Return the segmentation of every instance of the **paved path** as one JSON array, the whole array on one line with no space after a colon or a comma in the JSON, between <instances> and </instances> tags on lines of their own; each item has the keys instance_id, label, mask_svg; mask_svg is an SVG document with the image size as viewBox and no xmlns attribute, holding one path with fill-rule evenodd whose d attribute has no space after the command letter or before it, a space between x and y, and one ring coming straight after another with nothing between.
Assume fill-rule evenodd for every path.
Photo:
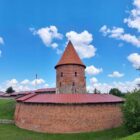
<instances>
[{"instance_id":1,"label":"paved path","mask_svg":"<svg viewBox=\"0 0 140 140\"><path fill-rule=\"evenodd\" d=\"M15 123L14 120L2 119L0 119L0 124L14 124Z\"/></svg>"}]
</instances>

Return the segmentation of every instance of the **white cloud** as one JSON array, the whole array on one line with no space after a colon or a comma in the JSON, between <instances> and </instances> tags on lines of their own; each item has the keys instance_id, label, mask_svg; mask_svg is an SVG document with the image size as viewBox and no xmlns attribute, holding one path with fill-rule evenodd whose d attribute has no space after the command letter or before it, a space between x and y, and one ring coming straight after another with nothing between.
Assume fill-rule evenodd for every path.
<instances>
[{"instance_id":1,"label":"white cloud","mask_svg":"<svg viewBox=\"0 0 140 140\"><path fill-rule=\"evenodd\" d=\"M44 86L44 88L48 88L49 86L50 85L46 83Z\"/></svg>"},{"instance_id":2,"label":"white cloud","mask_svg":"<svg viewBox=\"0 0 140 140\"><path fill-rule=\"evenodd\" d=\"M104 36L109 36L107 37L113 38L124 41L128 43L130 43L135 46L139 48L140 48L140 36L138 35L134 35L127 33L125 33L123 28L118 27L114 27L111 29L109 28L105 25L101 27L100 32L102 32ZM130 16L129 14L129 17L124 19L124 23L126 23L127 24L129 28L137 29L138 32L140 32L140 0L133 0L133 4L134 8L130 11L129 12Z\"/></svg>"},{"instance_id":3,"label":"white cloud","mask_svg":"<svg viewBox=\"0 0 140 140\"><path fill-rule=\"evenodd\" d=\"M14 86L19 83L18 82L16 79L10 79L12 80L8 80L7 83L8 86Z\"/></svg>"},{"instance_id":4,"label":"white cloud","mask_svg":"<svg viewBox=\"0 0 140 140\"><path fill-rule=\"evenodd\" d=\"M87 86L87 91L91 93L93 93L93 92L95 88L101 92L102 93L109 93L109 91L112 87L113 89L113 86L106 83L97 83Z\"/></svg>"},{"instance_id":5,"label":"white cloud","mask_svg":"<svg viewBox=\"0 0 140 140\"><path fill-rule=\"evenodd\" d=\"M0 37L0 44L4 44L4 41L2 37Z\"/></svg>"},{"instance_id":6,"label":"white cloud","mask_svg":"<svg viewBox=\"0 0 140 140\"><path fill-rule=\"evenodd\" d=\"M93 77L91 78L90 79L90 83L93 84L97 83L98 82L97 78Z\"/></svg>"},{"instance_id":7,"label":"white cloud","mask_svg":"<svg viewBox=\"0 0 140 140\"><path fill-rule=\"evenodd\" d=\"M81 58L90 58L94 56L95 56L96 48L91 44L93 40L93 38L92 34L85 30L86 31L84 31L80 33L74 32L76 31L71 31L66 33L66 36L68 40L71 40L74 45L75 48L79 54ZM47 27L41 28L37 30L33 28L29 28L29 29L33 34L34 35L38 35L46 46L55 49L57 54L61 54L63 52L58 47L58 43L56 43L57 40L61 40L63 39L63 35L62 34L58 32L58 30L56 26L51 26Z\"/></svg>"},{"instance_id":8,"label":"white cloud","mask_svg":"<svg viewBox=\"0 0 140 140\"><path fill-rule=\"evenodd\" d=\"M62 50L61 50L57 48L56 51L57 54L62 54L63 53Z\"/></svg>"},{"instance_id":9,"label":"white cloud","mask_svg":"<svg viewBox=\"0 0 140 140\"><path fill-rule=\"evenodd\" d=\"M96 75L102 72L104 70L101 68L96 68L95 66L91 65L92 66L87 66L85 70L87 74L94 75Z\"/></svg>"},{"instance_id":10,"label":"white cloud","mask_svg":"<svg viewBox=\"0 0 140 140\"><path fill-rule=\"evenodd\" d=\"M133 8L130 12L130 16L129 17L124 19L124 23L127 23L130 28L134 28L138 30L139 33L140 31L140 0L134 0L133 2L134 10Z\"/></svg>"},{"instance_id":11,"label":"white cloud","mask_svg":"<svg viewBox=\"0 0 140 140\"><path fill-rule=\"evenodd\" d=\"M35 89L38 88L50 87L49 84L46 83L44 79L40 79L42 78L36 80L35 78L35 80L31 80L25 79L21 81L18 81L18 80L14 78L15 79L8 80L2 83L0 83L0 91L5 91L8 87L12 86L14 90L18 92L19 91L30 91Z\"/></svg>"},{"instance_id":12,"label":"white cloud","mask_svg":"<svg viewBox=\"0 0 140 140\"><path fill-rule=\"evenodd\" d=\"M128 43L130 43L135 46L138 47L140 47L140 38L135 36L136 35L132 35L124 32L124 29L119 27L114 27L111 29L109 28L105 25L101 27L100 32L102 32L104 36L107 36L111 38L115 38L115 39L124 41Z\"/></svg>"},{"instance_id":13,"label":"white cloud","mask_svg":"<svg viewBox=\"0 0 140 140\"><path fill-rule=\"evenodd\" d=\"M124 74L117 71L112 72L114 73L108 75L108 77L115 78L119 78L124 76Z\"/></svg>"},{"instance_id":14,"label":"white cloud","mask_svg":"<svg viewBox=\"0 0 140 140\"><path fill-rule=\"evenodd\" d=\"M68 40L71 40L76 50L79 54L81 58L90 58L94 56L95 56L96 48L90 43L93 41L93 37L92 34L85 30L86 31L84 31L80 33L74 32L76 31L71 31L66 33L66 38L67 36Z\"/></svg>"},{"instance_id":15,"label":"white cloud","mask_svg":"<svg viewBox=\"0 0 140 140\"><path fill-rule=\"evenodd\" d=\"M133 67L138 68L140 67L140 55L137 53L134 53L130 54L127 58L133 65Z\"/></svg>"},{"instance_id":16,"label":"white cloud","mask_svg":"<svg viewBox=\"0 0 140 140\"><path fill-rule=\"evenodd\" d=\"M110 89L113 88L117 88L123 92L127 92L130 91L130 92L137 88L138 89L137 83L138 84L140 84L140 78L137 78L131 81L119 82L113 82L112 84L106 83L97 82L99 81L97 80L96 79L94 83L91 82L90 85L87 86L87 90L91 93L93 93L93 91L96 87L96 89L101 91L101 93L109 93Z\"/></svg>"},{"instance_id":17,"label":"white cloud","mask_svg":"<svg viewBox=\"0 0 140 140\"><path fill-rule=\"evenodd\" d=\"M140 78L136 78L134 81L134 83L139 84L140 84Z\"/></svg>"},{"instance_id":18,"label":"white cloud","mask_svg":"<svg viewBox=\"0 0 140 140\"><path fill-rule=\"evenodd\" d=\"M34 79L31 83L33 86L40 85L40 84L44 84L45 82L45 80L40 78L41 79Z\"/></svg>"},{"instance_id":19,"label":"white cloud","mask_svg":"<svg viewBox=\"0 0 140 140\"><path fill-rule=\"evenodd\" d=\"M26 85L19 85L15 87L14 88L14 89L16 92L21 91L28 91L32 90L28 85L24 86Z\"/></svg>"},{"instance_id":20,"label":"white cloud","mask_svg":"<svg viewBox=\"0 0 140 140\"><path fill-rule=\"evenodd\" d=\"M56 26L49 26L51 27L47 27L41 28L37 30L33 29L35 28L30 28L30 31L33 32L34 35L38 35L46 46L48 47L57 48L58 46L59 45L55 42L52 42L57 39L57 40L61 40L63 37L63 35L62 34L58 32L58 30Z\"/></svg>"},{"instance_id":21,"label":"white cloud","mask_svg":"<svg viewBox=\"0 0 140 140\"><path fill-rule=\"evenodd\" d=\"M58 47L58 44L57 43L52 43L51 45L53 49L54 47L54 49Z\"/></svg>"},{"instance_id":22,"label":"white cloud","mask_svg":"<svg viewBox=\"0 0 140 140\"><path fill-rule=\"evenodd\" d=\"M26 79L22 81L21 80L21 84L26 85L30 83L31 82L27 79Z\"/></svg>"}]
</instances>

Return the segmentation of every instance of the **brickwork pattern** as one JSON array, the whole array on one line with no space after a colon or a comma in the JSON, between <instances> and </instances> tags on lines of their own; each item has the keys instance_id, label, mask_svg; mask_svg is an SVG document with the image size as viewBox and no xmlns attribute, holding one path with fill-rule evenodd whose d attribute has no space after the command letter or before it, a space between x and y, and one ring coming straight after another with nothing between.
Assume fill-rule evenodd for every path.
<instances>
[{"instance_id":1,"label":"brickwork pattern","mask_svg":"<svg viewBox=\"0 0 140 140\"><path fill-rule=\"evenodd\" d=\"M85 68L83 66L77 65L64 65L57 67L56 72L56 81L57 89L57 93L86 93L86 85L85 72Z\"/></svg>"},{"instance_id":2,"label":"brickwork pattern","mask_svg":"<svg viewBox=\"0 0 140 140\"><path fill-rule=\"evenodd\" d=\"M120 104L94 104L88 105L84 104L80 105L69 105L45 104L33 104L17 103L16 105L15 118L15 122L18 127L26 129L31 130L42 132L56 133L85 132L91 131L102 130L117 127L121 125L122 123L122 114Z\"/></svg>"}]
</instances>

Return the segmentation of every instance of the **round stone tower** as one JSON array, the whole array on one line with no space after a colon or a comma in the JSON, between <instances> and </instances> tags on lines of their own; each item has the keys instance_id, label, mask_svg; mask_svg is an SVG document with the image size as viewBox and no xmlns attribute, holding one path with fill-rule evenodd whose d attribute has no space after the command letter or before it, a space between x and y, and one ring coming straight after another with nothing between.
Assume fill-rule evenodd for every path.
<instances>
[{"instance_id":1,"label":"round stone tower","mask_svg":"<svg viewBox=\"0 0 140 140\"><path fill-rule=\"evenodd\" d=\"M71 93L86 93L86 87L85 70L86 66L83 64L81 60L73 46L73 45L70 40L60 60L55 67L56 71L56 93L62 93L66 94Z\"/></svg>"}]
</instances>

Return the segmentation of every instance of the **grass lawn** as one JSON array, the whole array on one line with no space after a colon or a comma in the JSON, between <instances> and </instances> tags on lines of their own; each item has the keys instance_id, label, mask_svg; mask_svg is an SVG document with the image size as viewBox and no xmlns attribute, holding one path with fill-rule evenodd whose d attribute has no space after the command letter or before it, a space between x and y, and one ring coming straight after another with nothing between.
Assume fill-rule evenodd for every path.
<instances>
[{"instance_id":1,"label":"grass lawn","mask_svg":"<svg viewBox=\"0 0 140 140\"><path fill-rule=\"evenodd\" d=\"M119 140L140 140L140 132L138 132L134 134L124 138L123 138Z\"/></svg>"},{"instance_id":2,"label":"grass lawn","mask_svg":"<svg viewBox=\"0 0 140 140\"><path fill-rule=\"evenodd\" d=\"M2 124L4 125L0 125L0 140L118 140L120 138L124 137L128 135L128 133L124 127L121 127L109 130L102 131L96 132L83 133L67 134L55 134L39 133L26 130L25 130L18 128L14 125L10 125Z\"/></svg>"},{"instance_id":3,"label":"grass lawn","mask_svg":"<svg viewBox=\"0 0 140 140\"><path fill-rule=\"evenodd\" d=\"M15 100L13 99L0 99L0 119L13 119L15 107Z\"/></svg>"}]
</instances>

